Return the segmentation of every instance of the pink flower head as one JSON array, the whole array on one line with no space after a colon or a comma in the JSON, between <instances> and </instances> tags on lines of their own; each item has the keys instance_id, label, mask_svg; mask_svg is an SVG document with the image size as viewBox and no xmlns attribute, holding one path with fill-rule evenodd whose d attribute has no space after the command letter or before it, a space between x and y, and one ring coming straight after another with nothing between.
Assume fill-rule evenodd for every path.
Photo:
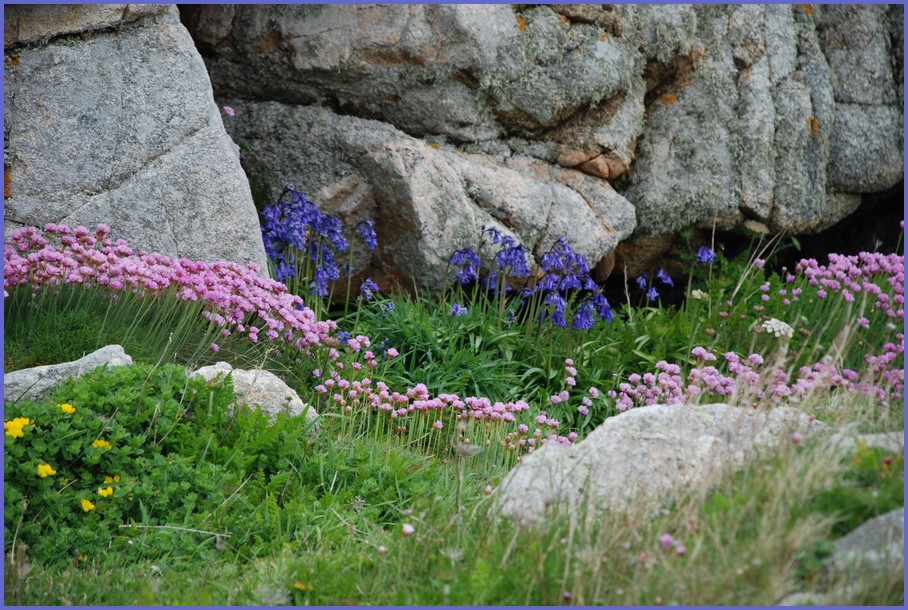
<instances>
[{"instance_id":1,"label":"pink flower head","mask_svg":"<svg viewBox=\"0 0 908 610\"><path fill-rule=\"evenodd\" d=\"M404 537L408 537L412 535L415 531L415 529L412 525L408 523L404 523L402 527L402 534Z\"/></svg>"},{"instance_id":2,"label":"pink flower head","mask_svg":"<svg viewBox=\"0 0 908 610\"><path fill-rule=\"evenodd\" d=\"M443 422L439 420L434 423L433 426L435 429L439 429L439 430L443 428Z\"/></svg>"},{"instance_id":3,"label":"pink flower head","mask_svg":"<svg viewBox=\"0 0 908 610\"><path fill-rule=\"evenodd\" d=\"M666 533L660 536L659 540L665 550L675 545L675 540L670 534Z\"/></svg>"},{"instance_id":4,"label":"pink flower head","mask_svg":"<svg viewBox=\"0 0 908 610\"><path fill-rule=\"evenodd\" d=\"M396 357L400 354L399 353L397 349L392 347L387 350L387 354L388 358L392 358Z\"/></svg>"},{"instance_id":5,"label":"pink flower head","mask_svg":"<svg viewBox=\"0 0 908 610\"><path fill-rule=\"evenodd\" d=\"M380 556L384 556L387 552L387 548L383 546L379 546L377 550Z\"/></svg>"},{"instance_id":6,"label":"pink flower head","mask_svg":"<svg viewBox=\"0 0 908 610\"><path fill-rule=\"evenodd\" d=\"M218 352L220 349L219 345L216 343L211 343L210 348L213 352Z\"/></svg>"},{"instance_id":7,"label":"pink flower head","mask_svg":"<svg viewBox=\"0 0 908 610\"><path fill-rule=\"evenodd\" d=\"M792 435L792 439L796 444L800 444L802 440L802 435L798 432L794 432Z\"/></svg>"},{"instance_id":8,"label":"pink flower head","mask_svg":"<svg viewBox=\"0 0 908 610\"><path fill-rule=\"evenodd\" d=\"M596 398L599 396L599 390L595 387L590 387L588 391L591 397Z\"/></svg>"},{"instance_id":9,"label":"pink flower head","mask_svg":"<svg viewBox=\"0 0 908 610\"><path fill-rule=\"evenodd\" d=\"M232 107L228 106L224 106L223 109L226 115L232 117L234 117L236 113L235 114L235 110Z\"/></svg>"},{"instance_id":10,"label":"pink flower head","mask_svg":"<svg viewBox=\"0 0 908 610\"><path fill-rule=\"evenodd\" d=\"M490 485L486 485L484 492L486 496L491 495L492 491L493 493L493 487Z\"/></svg>"},{"instance_id":11,"label":"pink flower head","mask_svg":"<svg viewBox=\"0 0 908 610\"><path fill-rule=\"evenodd\" d=\"M677 556L683 556L686 552L686 546L682 544L680 544L676 546L675 553Z\"/></svg>"}]
</instances>

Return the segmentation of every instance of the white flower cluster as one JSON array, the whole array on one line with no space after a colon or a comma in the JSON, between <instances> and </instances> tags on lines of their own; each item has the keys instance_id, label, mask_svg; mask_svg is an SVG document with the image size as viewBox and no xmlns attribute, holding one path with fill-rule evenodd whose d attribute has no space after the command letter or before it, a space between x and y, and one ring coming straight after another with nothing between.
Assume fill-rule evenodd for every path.
<instances>
[{"instance_id":1,"label":"white flower cluster","mask_svg":"<svg viewBox=\"0 0 908 610\"><path fill-rule=\"evenodd\" d=\"M763 322L762 327L767 331L777 337L785 336L791 338L794 331L792 327L783 321L773 318L772 318Z\"/></svg>"}]
</instances>

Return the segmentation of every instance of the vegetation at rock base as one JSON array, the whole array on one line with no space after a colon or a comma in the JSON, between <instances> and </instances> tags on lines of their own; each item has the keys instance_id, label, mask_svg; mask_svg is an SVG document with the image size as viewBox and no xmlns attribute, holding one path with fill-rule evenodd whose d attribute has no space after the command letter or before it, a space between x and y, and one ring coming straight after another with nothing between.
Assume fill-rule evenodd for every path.
<instances>
[{"instance_id":1,"label":"vegetation at rock base","mask_svg":"<svg viewBox=\"0 0 908 610\"><path fill-rule=\"evenodd\" d=\"M366 218L354 235L343 236L338 224L296 195L285 207L264 208L266 245L281 283L260 278L252 268L224 263L203 263L135 252L107 231L49 225L45 237L28 228L13 234L5 248L5 371L70 360L109 343L121 343L136 360L135 366L95 369L62 384L45 400L5 403L5 602L12 604L454 604L539 605L776 604L792 591L818 591L825 603L903 604L902 569L854 582L823 569L833 542L868 519L903 505L903 455L860 444L844 455L819 438L793 438L776 453L761 456L707 491L665 498L657 513L570 514L554 506L541 527L528 528L494 514L495 490L509 469L546 443L579 443L605 419L648 404L722 402L760 409L794 406L832 426L870 432L903 430L903 263L899 254L836 255L771 270L782 239L755 237L751 250L728 260L710 244L690 243L686 277L671 277L659 268L627 281L623 303L609 300L565 235L535 262L514 236L489 228L451 256L451 285L437 295L384 293L375 283L352 286L352 248L371 249L377 237ZM274 371L321 414L315 425L285 414L273 421L256 409L234 409L231 378L209 383L186 372L215 361ZM685 301L664 305L659 291L683 288Z\"/></svg>"}]
</instances>

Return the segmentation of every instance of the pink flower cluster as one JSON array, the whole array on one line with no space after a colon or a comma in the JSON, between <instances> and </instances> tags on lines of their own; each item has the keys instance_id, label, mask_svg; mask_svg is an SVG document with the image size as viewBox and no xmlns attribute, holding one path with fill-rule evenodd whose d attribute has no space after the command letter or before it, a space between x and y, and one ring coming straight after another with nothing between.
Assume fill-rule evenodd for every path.
<instances>
[{"instance_id":1,"label":"pink flower cluster","mask_svg":"<svg viewBox=\"0 0 908 610\"><path fill-rule=\"evenodd\" d=\"M848 369L839 370L832 366L820 363L800 368L794 382L788 373L779 368L768 371L757 371L764 361L759 354L751 354L745 359L732 352L724 354L728 371L725 375L714 366L693 368L685 381L681 376L680 366L661 361L655 365L659 373L633 374L628 377L628 382L619 384L618 390L608 392L620 413L634 406L661 404L683 404L697 402L708 396L721 398L732 396L744 400L751 400L755 407L766 398L773 405L801 402L816 392L837 389L873 398L883 404L891 400L901 400L903 393L903 371L888 367L903 351L903 341L900 334L899 344L887 343L884 355L879 357L867 356L872 369L862 377L855 371ZM705 350L698 346L691 352L703 362Z\"/></svg>"},{"instance_id":2,"label":"pink flower cluster","mask_svg":"<svg viewBox=\"0 0 908 610\"><path fill-rule=\"evenodd\" d=\"M517 424L519 416L530 409L530 405L524 400L509 402L493 401L486 397L469 396L461 398L458 394L444 393L432 396L425 384L419 383L403 392L394 391L383 381L373 383L370 378L352 379L356 374L346 372L346 365L341 361L339 352L333 348L328 351L331 369L324 380L315 387L316 392L324 395L343 413L372 413L385 414L390 420L402 420L409 417L426 417L434 421L430 427L435 430L445 430L443 419L447 417L455 421L464 420L504 425ZM529 452L544 443L551 441L571 445L578 436L572 432L566 437L555 434L560 425L560 421L550 418L543 412L534 419L538 427L530 438L528 425L521 423L517 426L517 431L508 433L499 444L509 450L524 448ZM355 339L368 348L369 338L361 336ZM385 353L389 359L397 356L397 351L390 349ZM355 361L350 367L354 371L362 370ZM316 369L313 374L320 377L323 371ZM372 352L365 352L364 357L368 359ZM401 426L398 431L404 432L407 427Z\"/></svg>"},{"instance_id":3,"label":"pink flower cluster","mask_svg":"<svg viewBox=\"0 0 908 610\"><path fill-rule=\"evenodd\" d=\"M79 284L115 294L124 292L155 298L173 298L178 301L204 303L206 310L202 315L222 329L222 336L245 334L250 342L257 343L261 332L270 340L281 340L302 353L321 344L332 345L338 343L331 333L337 328L334 321L317 321L312 310L303 306L303 299L287 292L286 285L257 276L258 268L254 263L244 266L230 262L208 263L183 259L173 260L159 253L135 252L122 238L115 241L105 238L111 229L105 225L99 225L93 235L83 226L72 229L64 225L49 224L44 228L47 234L59 236L60 246L53 245L35 228L23 228L12 233L4 247L4 297L10 296L6 289L24 285L35 291L64 284Z\"/></svg>"},{"instance_id":4,"label":"pink flower cluster","mask_svg":"<svg viewBox=\"0 0 908 610\"><path fill-rule=\"evenodd\" d=\"M833 253L829 255L829 266L821 265L814 259L803 259L796 264L796 270L808 279L808 283L816 288L816 293L819 298L825 298L831 293L838 293L846 302L853 302L857 294L865 292L873 296L873 309L881 312L889 318L904 318L904 257L900 255L863 252L857 255L847 256ZM881 275L889 286L891 293L880 286L873 278L877 275ZM790 283L796 279L795 275L787 274L786 281ZM797 295L792 290L791 298L797 301ZM779 293L786 297L785 289L780 289Z\"/></svg>"},{"instance_id":5,"label":"pink flower cluster","mask_svg":"<svg viewBox=\"0 0 908 610\"><path fill-rule=\"evenodd\" d=\"M557 405L569 402L571 389L575 388L577 384L575 377L579 374L574 366L574 361L569 358L564 360L565 366L565 384L567 387L558 394L550 396L550 401L553 405ZM581 405L577 407L578 414L585 415L589 413L589 408L592 407L592 399L599 397L599 390L594 387L590 387L586 392L590 395L581 397Z\"/></svg>"}]
</instances>

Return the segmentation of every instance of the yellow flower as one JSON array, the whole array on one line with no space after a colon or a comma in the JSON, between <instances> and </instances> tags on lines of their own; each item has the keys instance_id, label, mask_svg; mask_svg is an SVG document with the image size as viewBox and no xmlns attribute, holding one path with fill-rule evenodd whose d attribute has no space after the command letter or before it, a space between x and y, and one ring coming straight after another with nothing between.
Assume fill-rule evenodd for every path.
<instances>
[{"instance_id":1,"label":"yellow flower","mask_svg":"<svg viewBox=\"0 0 908 610\"><path fill-rule=\"evenodd\" d=\"M81 499L81 505L84 512L88 512L95 509L95 505L90 501L86 499L82 498L84 499Z\"/></svg>"},{"instance_id":2,"label":"yellow flower","mask_svg":"<svg viewBox=\"0 0 908 610\"><path fill-rule=\"evenodd\" d=\"M109 486L105 489L100 487L98 489L98 494L103 497L108 497L114 493L114 492L113 488Z\"/></svg>"},{"instance_id":3,"label":"yellow flower","mask_svg":"<svg viewBox=\"0 0 908 610\"><path fill-rule=\"evenodd\" d=\"M105 484L115 482L120 482L121 479L119 475L112 476L114 477L109 476L105 477L104 481L102 482Z\"/></svg>"},{"instance_id":4,"label":"yellow flower","mask_svg":"<svg viewBox=\"0 0 908 610\"><path fill-rule=\"evenodd\" d=\"M37 465L37 473L39 477L44 478L48 476L55 475L57 472L49 465L45 463Z\"/></svg>"},{"instance_id":5,"label":"yellow flower","mask_svg":"<svg viewBox=\"0 0 908 610\"><path fill-rule=\"evenodd\" d=\"M68 403L64 403L58 405L65 414L71 414L75 413L76 410L74 406Z\"/></svg>"},{"instance_id":6,"label":"yellow flower","mask_svg":"<svg viewBox=\"0 0 908 610\"><path fill-rule=\"evenodd\" d=\"M111 449L112 445L108 441L100 439L98 439L93 442L92 447L100 449L102 448Z\"/></svg>"},{"instance_id":7,"label":"yellow flower","mask_svg":"<svg viewBox=\"0 0 908 610\"><path fill-rule=\"evenodd\" d=\"M314 586L310 583L305 583L301 581L297 581L294 583L294 587L300 590L310 590L310 591L314 590Z\"/></svg>"},{"instance_id":8,"label":"yellow flower","mask_svg":"<svg viewBox=\"0 0 908 610\"><path fill-rule=\"evenodd\" d=\"M24 426L33 423L27 418L20 417L4 423L4 429L5 435L16 438L20 438L24 436Z\"/></svg>"}]
</instances>

